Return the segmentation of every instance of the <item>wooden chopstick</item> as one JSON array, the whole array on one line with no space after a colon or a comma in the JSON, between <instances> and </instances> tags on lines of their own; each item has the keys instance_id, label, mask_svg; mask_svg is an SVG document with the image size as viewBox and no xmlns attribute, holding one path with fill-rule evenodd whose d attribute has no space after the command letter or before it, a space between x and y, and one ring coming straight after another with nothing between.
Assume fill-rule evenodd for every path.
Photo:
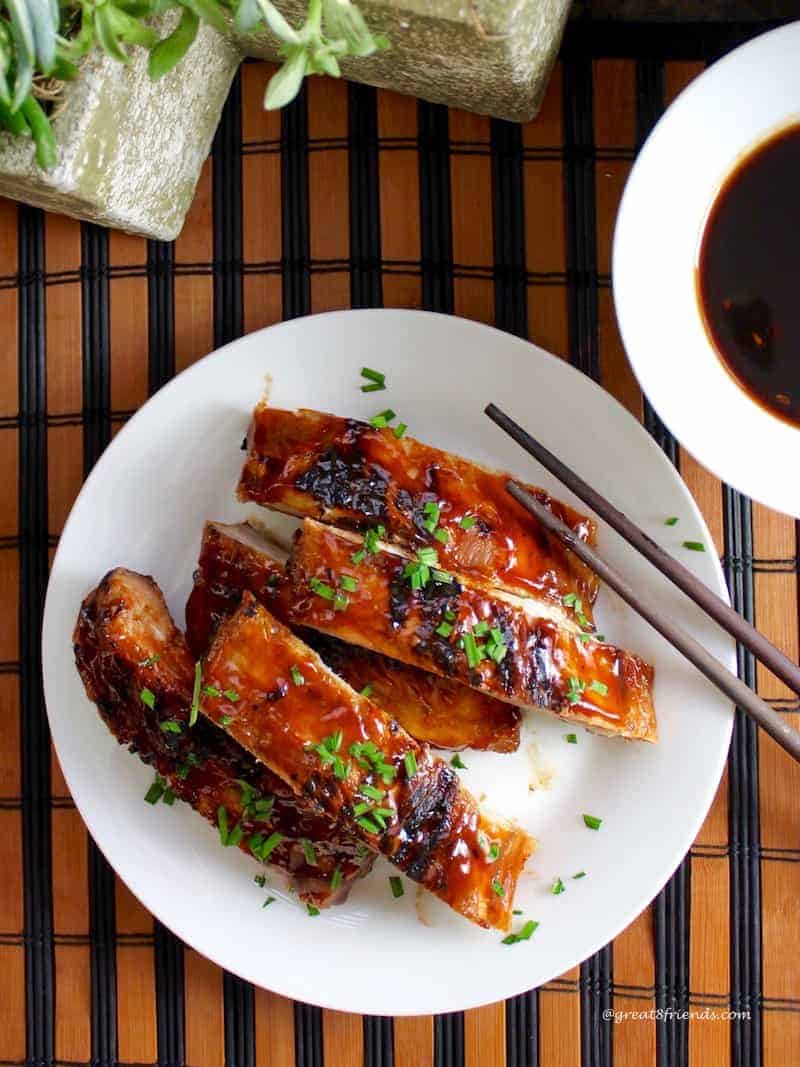
<instances>
[{"instance_id":1,"label":"wooden chopstick","mask_svg":"<svg viewBox=\"0 0 800 1067\"><path fill-rule=\"evenodd\" d=\"M584 542L566 525L529 493L514 481L509 481L506 486L509 493L546 528L555 534L586 564L727 696L748 714L796 760L800 762L800 733L796 732L778 712L771 708L743 682L726 668L697 641L660 610L650 599L634 589L625 578Z\"/></svg>"},{"instance_id":2,"label":"wooden chopstick","mask_svg":"<svg viewBox=\"0 0 800 1067\"><path fill-rule=\"evenodd\" d=\"M800 695L800 667L791 660L677 560L658 545L640 528L494 404L489 404L484 412L526 451L536 459L691 599L796 693Z\"/></svg>"}]
</instances>

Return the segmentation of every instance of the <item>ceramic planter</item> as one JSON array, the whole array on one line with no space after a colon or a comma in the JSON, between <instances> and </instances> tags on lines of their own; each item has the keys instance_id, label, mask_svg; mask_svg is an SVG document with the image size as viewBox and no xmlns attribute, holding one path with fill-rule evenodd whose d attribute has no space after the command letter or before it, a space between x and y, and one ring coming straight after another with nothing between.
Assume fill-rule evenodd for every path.
<instances>
[{"instance_id":1,"label":"ceramic planter","mask_svg":"<svg viewBox=\"0 0 800 1067\"><path fill-rule=\"evenodd\" d=\"M60 163L51 173L36 166L32 141L0 132L0 195L160 240L173 240L181 229L233 77L243 56L277 58L276 40L269 33L225 38L204 25L185 60L156 84L148 79L146 54L138 49L127 67L116 63L97 49L84 61L77 79L67 85L53 123ZM571 0L366 0L361 6L372 29L387 34L393 47L368 58L342 61L343 74L350 79L503 118L522 121L536 114L560 41ZM301 22L305 9L304 0L284 0L279 6L293 23Z\"/></svg>"}]
</instances>

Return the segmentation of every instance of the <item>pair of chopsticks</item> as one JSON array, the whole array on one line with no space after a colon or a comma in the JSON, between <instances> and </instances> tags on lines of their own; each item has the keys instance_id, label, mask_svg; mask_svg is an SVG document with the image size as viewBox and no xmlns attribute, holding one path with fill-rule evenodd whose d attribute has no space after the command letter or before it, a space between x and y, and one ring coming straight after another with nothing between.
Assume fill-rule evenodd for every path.
<instances>
[{"instance_id":1,"label":"pair of chopsticks","mask_svg":"<svg viewBox=\"0 0 800 1067\"><path fill-rule=\"evenodd\" d=\"M495 405L489 403L484 413L635 548L694 602L795 692L800 694L800 668L678 561L659 546L633 522ZM647 597L634 589L625 578L519 484L509 479L507 491L547 529L555 535L715 685L758 724L795 759L800 761L800 735L774 710Z\"/></svg>"}]
</instances>

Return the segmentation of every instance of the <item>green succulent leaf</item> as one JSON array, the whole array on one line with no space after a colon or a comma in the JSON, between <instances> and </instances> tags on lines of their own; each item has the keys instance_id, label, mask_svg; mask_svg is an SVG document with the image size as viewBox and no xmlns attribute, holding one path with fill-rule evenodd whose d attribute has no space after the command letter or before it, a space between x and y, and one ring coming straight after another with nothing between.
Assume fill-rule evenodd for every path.
<instances>
[{"instance_id":1,"label":"green succulent leaf","mask_svg":"<svg viewBox=\"0 0 800 1067\"><path fill-rule=\"evenodd\" d=\"M309 61L310 72L329 75L329 76L338 78L341 72L340 67L335 55L331 52L330 48L323 47L314 50Z\"/></svg>"},{"instance_id":2,"label":"green succulent leaf","mask_svg":"<svg viewBox=\"0 0 800 1067\"><path fill-rule=\"evenodd\" d=\"M257 0L239 0L236 4L233 21L234 30L238 33L243 34L252 32L258 24L261 18L261 11Z\"/></svg>"},{"instance_id":3,"label":"green succulent leaf","mask_svg":"<svg viewBox=\"0 0 800 1067\"><path fill-rule=\"evenodd\" d=\"M190 9L203 21L207 23L220 33L226 35L229 31L229 27L221 6L214 0L181 0L183 6Z\"/></svg>"},{"instance_id":4,"label":"green succulent leaf","mask_svg":"<svg viewBox=\"0 0 800 1067\"><path fill-rule=\"evenodd\" d=\"M54 134L48 118L38 102L33 96L29 95L23 102L20 111L30 128L36 144L36 162L43 170L52 170L58 162L57 148Z\"/></svg>"},{"instance_id":5,"label":"green succulent leaf","mask_svg":"<svg viewBox=\"0 0 800 1067\"><path fill-rule=\"evenodd\" d=\"M26 0L26 6L32 30L37 62L41 72L48 75L52 73L56 56L56 34L58 27L58 19L54 24L52 7L49 0Z\"/></svg>"},{"instance_id":6,"label":"green succulent leaf","mask_svg":"<svg viewBox=\"0 0 800 1067\"><path fill-rule=\"evenodd\" d=\"M16 136L30 135L31 131L29 125L20 111L12 112L7 103L0 103L0 125Z\"/></svg>"},{"instance_id":7,"label":"green succulent leaf","mask_svg":"<svg viewBox=\"0 0 800 1067\"><path fill-rule=\"evenodd\" d=\"M360 10L349 0L323 0L323 19L326 32L332 37L344 39L348 47L348 53L355 56L366 56L371 54L381 46L369 29Z\"/></svg>"},{"instance_id":8,"label":"green succulent leaf","mask_svg":"<svg viewBox=\"0 0 800 1067\"><path fill-rule=\"evenodd\" d=\"M279 40L287 44L296 44L300 42L300 36L291 26L285 18L269 0L257 0L259 8L267 25Z\"/></svg>"},{"instance_id":9,"label":"green succulent leaf","mask_svg":"<svg viewBox=\"0 0 800 1067\"><path fill-rule=\"evenodd\" d=\"M114 4L108 3L101 9L105 12L109 24L116 37L122 41L149 49L155 46L160 41L155 31L121 9Z\"/></svg>"},{"instance_id":10,"label":"green succulent leaf","mask_svg":"<svg viewBox=\"0 0 800 1067\"><path fill-rule=\"evenodd\" d=\"M287 57L280 68L268 83L264 99L264 107L269 110L281 108L293 100L299 91L307 68L307 54L304 45L291 46L287 51Z\"/></svg>"},{"instance_id":11,"label":"green succulent leaf","mask_svg":"<svg viewBox=\"0 0 800 1067\"><path fill-rule=\"evenodd\" d=\"M179 22L171 34L156 45L150 53L148 68L150 78L155 81L172 69L184 56L196 37L200 20L193 10L187 7L183 11Z\"/></svg>"},{"instance_id":12,"label":"green succulent leaf","mask_svg":"<svg viewBox=\"0 0 800 1067\"><path fill-rule=\"evenodd\" d=\"M112 19L109 14L109 5L105 4L96 9L94 15L94 28L98 42L103 50L113 59L125 64L129 62L128 54L118 38L112 24Z\"/></svg>"}]
</instances>

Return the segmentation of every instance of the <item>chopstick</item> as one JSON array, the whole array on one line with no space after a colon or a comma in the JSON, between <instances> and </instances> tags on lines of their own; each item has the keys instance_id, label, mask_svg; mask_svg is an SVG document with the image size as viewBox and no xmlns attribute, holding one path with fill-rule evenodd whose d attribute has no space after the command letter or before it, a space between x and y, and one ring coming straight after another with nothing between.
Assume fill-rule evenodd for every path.
<instances>
[{"instance_id":1,"label":"chopstick","mask_svg":"<svg viewBox=\"0 0 800 1067\"><path fill-rule=\"evenodd\" d=\"M771 708L743 682L726 668L697 641L659 609L650 599L634 589L623 576L578 537L576 533L548 510L533 496L511 479L506 486L509 493L546 528L555 534L586 564L727 696L758 723L764 730L796 760L800 762L800 735L775 710Z\"/></svg>"},{"instance_id":2,"label":"chopstick","mask_svg":"<svg viewBox=\"0 0 800 1067\"><path fill-rule=\"evenodd\" d=\"M489 404L484 412L526 451L536 459L691 599L796 693L800 695L800 668L676 559L659 546L640 528L494 404Z\"/></svg>"}]
</instances>

